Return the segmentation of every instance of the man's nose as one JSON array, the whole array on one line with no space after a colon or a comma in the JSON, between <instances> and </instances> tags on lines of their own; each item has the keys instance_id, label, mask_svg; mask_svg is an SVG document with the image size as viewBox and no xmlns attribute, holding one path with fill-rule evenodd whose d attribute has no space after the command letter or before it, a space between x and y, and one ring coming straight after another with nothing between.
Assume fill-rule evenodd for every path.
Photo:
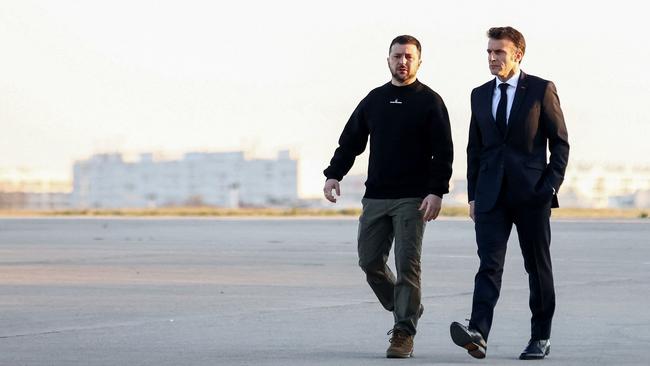
<instances>
[{"instance_id":1,"label":"man's nose","mask_svg":"<svg viewBox=\"0 0 650 366\"><path fill-rule=\"evenodd\" d=\"M489 61L492 61L496 59L495 54L494 52L490 52L489 51L488 56Z\"/></svg>"},{"instance_id":2,"label":"man's nose","mask_svg":"<svg viewBox=\"0 0 650 366\"><path fill-rule=\"evenodd\" d=\"M398 61L399 64L406 64L407 62L406 56L401 56Z\"/></svg>"}]
</instances>

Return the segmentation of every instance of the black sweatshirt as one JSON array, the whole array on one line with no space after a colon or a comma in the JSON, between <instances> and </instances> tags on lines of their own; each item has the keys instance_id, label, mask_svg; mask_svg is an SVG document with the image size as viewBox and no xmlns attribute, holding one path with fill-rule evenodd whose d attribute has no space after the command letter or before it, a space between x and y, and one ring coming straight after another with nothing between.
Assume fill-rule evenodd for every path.
<instances>
[{"instance_id":1,"label":"black sweatshirt","mask_svg":"<svg viewBox=\"0 0 650 366\"><path fill-rule=\"evenodd\" d=\"M452 171L453 149L448 112L441 97L427 86L417 80L410 85L399 87L388 83L371 91L360 103L352 114L343 131L339 140L339 146L336 150L328 168L324 170L325 177L341 181L353 165L355 158L363 152L370 135L370 153L365 198L389 199L413 197L424 197L431 193L440 197L449 192L449 182Z\"/></svg>"}]
</instances>

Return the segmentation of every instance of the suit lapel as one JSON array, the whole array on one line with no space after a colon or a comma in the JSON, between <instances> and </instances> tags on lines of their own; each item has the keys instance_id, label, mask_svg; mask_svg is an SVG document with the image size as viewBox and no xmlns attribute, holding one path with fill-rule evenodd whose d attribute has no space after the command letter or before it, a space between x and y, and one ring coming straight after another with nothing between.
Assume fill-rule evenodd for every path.
<instances>
[{"instance_id":1,"label":"suit lapel","mask_svg":"<svg viewBox=\"0 0 650 366\"><path fill-rule=\"evenodd\" d=\"M517 114L524 99L527 91L527 80L526 75L522 70L520 76L518 83L510 113L508 120L506 132L506 138L511 128L511 124L518 122Z\"/></svg>"}]
</instances>

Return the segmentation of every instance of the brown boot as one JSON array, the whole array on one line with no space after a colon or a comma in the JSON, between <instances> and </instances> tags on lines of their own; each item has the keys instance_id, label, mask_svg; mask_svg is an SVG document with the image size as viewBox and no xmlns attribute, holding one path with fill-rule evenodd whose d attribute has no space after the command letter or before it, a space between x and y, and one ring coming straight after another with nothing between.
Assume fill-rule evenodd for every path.
<instances>
[{"instance_id":1,"label":"brown boot","mask_svg":"<svg viewBox=\"0 0 650 366\"><path fill-rule=\"evenodd\" d=\"M413 350L413 336L402 330L397 328L395 328L386 333L389 335L393 335L389 341L391 344L387 350L386 354L387 358L408 358L412 356Z\"/></svg>"}]
</instances>

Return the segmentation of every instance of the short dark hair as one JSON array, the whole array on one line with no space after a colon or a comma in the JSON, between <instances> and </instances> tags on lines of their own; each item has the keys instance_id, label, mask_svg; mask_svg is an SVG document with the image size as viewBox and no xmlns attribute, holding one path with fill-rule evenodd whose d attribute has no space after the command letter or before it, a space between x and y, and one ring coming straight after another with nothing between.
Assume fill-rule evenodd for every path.
<instances>
[{"instance_id":1,"label":"short dark hair","mask_svg":"<svg viewBox=\"0 0 650 366\"><path fill-rule=\"evenodd\" d=\"M496 27L490 28L487 32L488 39L489 38L498 40L505 39L509 40L513 42L516 48L522 52L522 54L525 54L526 45L524 37L522 33L515 29L509 26L504 27Z\"/></svg>"},{"instance_id":2,"label":"short dark hair","mask_svg":"<svg viewBox=\"0 0 650 366\"><path fill-rule=\"evenodd\" d=\"M421 55L421 45L419 41L414 37L409 35L400 35L393 39L389 47L389 55L390 53L393 45L396 44L404 45L411 44L416 46L418 53L419 58Z\"/></svg>"}]
</instances>

